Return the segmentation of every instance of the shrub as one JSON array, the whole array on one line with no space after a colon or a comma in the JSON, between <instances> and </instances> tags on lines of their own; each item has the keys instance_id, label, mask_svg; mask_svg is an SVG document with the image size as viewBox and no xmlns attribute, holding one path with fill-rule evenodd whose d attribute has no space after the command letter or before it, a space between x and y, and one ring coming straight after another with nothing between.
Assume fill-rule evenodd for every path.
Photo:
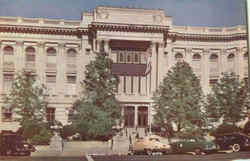
<instances>
[{"instance_id":1,"label":"shrub","mask_svg":"<svg viewBox=\"0 0 250 161\"><path fill-rule=\"evenodd\" d=\"M50 140L52 136L51 132L47 129L46 128L42 128L39 134L34 135L30 140L32 144L37 145L49 145L50 141Z\"/></svg>"},{"instance_id":2,"label":"shrub","mask_svg":"<svg viewBox=\"0 0 250 161\"><path fill-rule=\"evenodd\" d=\"M66 138L73 135L77 132L76 131L72 125L65 125L67 126L63 126L61 133L61 137L64 139L68 139Z\"/></svg>"}]
</instances>

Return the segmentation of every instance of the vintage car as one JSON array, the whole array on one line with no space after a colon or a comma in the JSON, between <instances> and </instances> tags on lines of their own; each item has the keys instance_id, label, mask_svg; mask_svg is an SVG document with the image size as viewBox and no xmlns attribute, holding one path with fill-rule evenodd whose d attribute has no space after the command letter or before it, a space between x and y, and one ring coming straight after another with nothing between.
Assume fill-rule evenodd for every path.
<instances>
[{"instance_id":1,"label":"vintage car","mask_svg":"<svg viewBox=\"0 0 250 161\"><path fill-rule=\"evenodd\" d=\"M160 141L160 137L156 135L151 135L143 138L138 138L133 145L130 146L129 154L144 154L151 155L157 152L158 153L163 154L167 154L171 152L171 146L169 144L165 144L161 142Z\"/></svg>"},{"instance_id":2,"label":"vintage car","mask_svg":"<svg viewBox=\"0 0 250 161\"><path fill-rule=\"evenodd\" d=\"M231 149L233 152L237 152L241 150L245 150L249 148L250 148L250 137L247 135L240 133L229 133L231 134L227 134L215 136L216 137L215 141L221 148L221 150L227 150Z\"/></svg>"},{"instance_id":3,"label":"vintage car","mask_svg":"<svg viewBox=\"0 0 250 161\"><path fill-rule=\"evenodd\" d=\"M24 139L20 136L14 133L8 133L4 134L1 134L0 137L0 151L1 155L13 156L14 155L23 155L28 156L33 152L36 150L34 146L24 141Z\"/></svg>"},{"instance_id":4,"label":"vintage car","mask_svg":"<svg viewBox=\"0 0 250 161\"><path fill-rule=\"evenodd\" d=\"M192 152L190 153L198 155L205 154L215 152L219 150L219 146L217 145L212 141L210 141L202 137L192 137L194 138L185 139L181 139L178 141L171 143L172 148L174 153L183 153Z\"/></svg>"}]
</instances>

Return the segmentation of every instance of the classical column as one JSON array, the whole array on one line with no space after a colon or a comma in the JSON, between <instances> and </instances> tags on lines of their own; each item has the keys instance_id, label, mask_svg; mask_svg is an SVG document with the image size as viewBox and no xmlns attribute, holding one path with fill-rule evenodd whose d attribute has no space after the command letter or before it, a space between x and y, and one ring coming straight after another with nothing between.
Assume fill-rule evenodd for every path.
<instances>
[{"instance_id":1,"label":"classical column","mask_svg":"<svg viewBox=\"0 0 250 161\"><path fill-rule=\"evenodd\" d=\"M185 52L186 50L185 61L190 64L191 67L192 65L192 48L186 48Z\"/></svg>"},{"instance_id":2,"label":"classical column","mask_svg":"<svg viewBox=\"0 0 250 161\"><path fill-rule=\"evenodd\" d=\"M228 68L227 63L227 53L225 49L222 49L220 53L219 60L221 62L217 63L219 64L219 75L223 74L222 73L227 71L227 66Z\"/></svg>"},{"instance_id":3,"label":"classical column","mask_svg":"<svg viewBox=\"0 0 250 161\"><path fill-rule=\"evenodd\" d=\"M203 63L201 76L202 80L202 84L201 84L205 94L207 94L209 91L209 67L210 63L209 58L209 51L210 53L209 49L204 49L202 59L202 65Z\"/></svg>"},{"instance_id":4,"label":"classical column","mask_svg":"<svg viewBox=\"0 0 250 161\"><path fill-rule=\"evenodd\" d=\"M157 58L158 58L157 46L158 46L156 42L152 42L152 56L151 60L152 64L151 75L150 81L151 87L150 94L152 94L156 89L158 82L158 62ZM149 72L149 77L150 77L150 73Z\"/></svg>"},{"instance_id":5,"label":"classical column","mask_svg":"<svg viewBox=\"0 0 250 161\"><path fill-rule=\"evenodd\" d=\"M57 64L56 81L56 94L62 95L66 94L67 88L66 90L65 81L65 73L67 73L67 61L65 61L67 57L66 55L65 44L63 43L59 44L58 45L58 49L57 60Z\"/></svg>"},{"instance_id":6,"label":"classical column","mask_svg":"<svg viewBox=\"0 0 250 161\"><path fill-rule=\"evenodd\" d=\"M1 41L0 42L0 68L1 66L0 71L0 92L2 95L3 91L3 47ZM16 55L18 55L17 53Z\"/></svg>"},{"instance_id":7,"label":"classical column","mask_svg":"<svg viewBox=\"0 0 250 161\"><path fill-rule=\"evenodd\" d=\"M240 57L242 56L241 51L242 51L240 47L238 47L236 48L235 59L235 66L233 66L237 69L235 69L236 75L239 75L240 77L241 71L241 65L240 61L241 63Z\"/></svg>"},{"instance_id":8,"label":"classical column","mask_svg":"<svg viewBox=\"0 0 250 161\"><path fill-rule=\"evenodd\" d=\"M164 51L164 43L160 43L158 47L158 60L157 58L158 66L158 78L157 87L156 87L157 89L163 79L167 71L166 68L167 70L167 66L166 62L167 62L165 58Z\"/></svg>"},{"instance_id":9,"label":"classical column","mask_svg":"<svg viewBox=\"0 0 250 161\"><path fill-rule=\"evenodd\" d=\"M16 55L15 68L18 69L23 69L25 66L25 54L26 54L24 50L24 42L22 41L17 41L16 44L17 49L15 50L18 52L14 53Z\"/></svg>"},{"instance_id":10,"label":"classical column","mask_svg":"<svg viewBox=\"0 0 250 161\"><path fill-rule=\"evenodd\" d=\"M137 127L138 123L138 105L135 105L134 108L135 112L133 113L135 114L134 117L134 127Z\"/></svg>"},{"instance_id":11,"label":"classical column","mask_svg":"<svg viewBox=\"0 0 250 161\"><path fill-rule=\"evenodd\" d=\"M37 57L36 55L38 61L36 61L36 68L39 81L43 84L44 84L47 82L45 81L46 79L44 74L46 70L47 56L46 52L45 51L45 46L44 42L38 42L38 44L37 42L38 52Z\"/></svg>"}]
</instances>

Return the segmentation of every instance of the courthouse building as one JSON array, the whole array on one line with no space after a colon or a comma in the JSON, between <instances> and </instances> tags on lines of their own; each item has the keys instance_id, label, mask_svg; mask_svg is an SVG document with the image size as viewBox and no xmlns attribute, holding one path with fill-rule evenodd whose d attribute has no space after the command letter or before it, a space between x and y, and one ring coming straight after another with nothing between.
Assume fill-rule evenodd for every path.
<instances>
[{"instance_id":1,"label":"courthouse building","mask_svg":"<svg viewBox=\"0 0 250 161\"><path fill-rule=\"evenodd\" d=\"M222 72L230 71L239 75L241 79L247 80L248 63L247 42L246 26L220 27L207 27L177 26L173 24L172 17L167 16L164 10L160 9L146 9L111 7L99 6L91 12L83 12L81 20L72 20L37 18L11 17L0 17L0 130L16 130L18 125L13 119L16 115L3 102L3 96L7 94L10 89L14 74L19 71L24 70L31 72L36 75L38 80L46 85L49 90L48 96L47 120L52 121L55 119L62 122L64 125L69 123L72 113L71 107L73 102L78 98L81 91L80 83L84 78L85 67L94 57L94 52L104 51L108 53L110 58L115 62L112 65L112 72L119 76L120 81L116 95L122 106L122 114L124 118L122 126L129 127L147 127L153 123L152 95L170 68L178 61L184 60L192 66L194 72L200 80L202 88L205 93L209 92L212 84L218 80Z\"/></svg>"}]
</instances>

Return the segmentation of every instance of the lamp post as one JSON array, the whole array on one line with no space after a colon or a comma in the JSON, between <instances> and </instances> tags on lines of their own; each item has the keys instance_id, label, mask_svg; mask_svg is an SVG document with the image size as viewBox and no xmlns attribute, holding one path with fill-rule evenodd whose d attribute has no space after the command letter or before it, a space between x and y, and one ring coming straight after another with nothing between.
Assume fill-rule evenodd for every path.
<instances>
[{"instance_id":1,"label":"lamp post","mask_svg":"<svg viewBox=\"0 0 250 161\"><path fill-rule=\"evenodd\" d=\"M249 57L250 51L250 33L249 35L250 31L250 14L249 16L250 12L249 14L250 10L250 4L249 0L246 0L246 14L247 30L247 40L248 56L248 90L250 93L250 82L249 77L250 79L249 75L250 77L250 55Z\"/></svg>"}]
</instances>

